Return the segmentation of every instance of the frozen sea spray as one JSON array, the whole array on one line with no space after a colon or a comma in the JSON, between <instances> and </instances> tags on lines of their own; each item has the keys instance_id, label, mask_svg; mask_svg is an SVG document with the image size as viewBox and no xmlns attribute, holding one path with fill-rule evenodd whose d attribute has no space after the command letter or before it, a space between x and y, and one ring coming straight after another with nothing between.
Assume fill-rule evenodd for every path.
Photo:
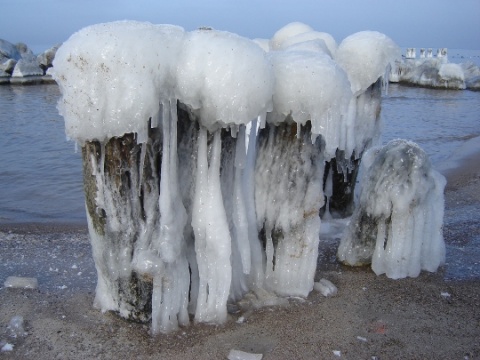
<instances>
[{"instance_id":1,"label":"frozen sea spray","mask_svg":"<svg viewBox=\"0 0 480 360\"><path fill-rule=\"evenodd\" d=\"M445 178L431 167L430 162L425 152L416 144L403 140L394 140L382 148L371 148L363 159L361 185L357 207L342 239L337 254L340 261L352 266L370 264L377 275L385 273L388 278L417 277L422 269L433 272L445 262L445 248L442 229L444 205L443 191L446 183Z\"/></svg>"},{"instance_id":2,"label":"frozen sea spray","mask_svg":"<svg viewBox=\"0 0 480 360\"><path fill-rule=\"evenodd\" d=\"M242 205L247 187L241 185L246 156L244 125L259 116L264 119L271 106L273 80L271 68L264 51L251 41L234 34L212 30L201 30L187 34L180 27L125 21L91 26L78 32L62 45L57 54L54 75L63 94L58 107L65 120L67 135L82 145L87 216L98 277L95 305L103 311L112 310L129 319L152 322L152 333L169 332L189 322L188 310L195 314L195 321L222 324L226 319L226 303L230 295L232 282L232 266L239 263L231 260L232 242L241 255L239 274L250 274L250 236L240 236L250 231L245 223L247 208L253 208L253 187L249 187L251 195L250 207ZM238 292L240 297L247 289L241 278ZM255 218L250 217L251 228L255 229Z\"/></svg>"},{"instance_id":3,"label":"frozen sea spray","mask_svg":"<svg viewBox=\"0 0 480 360\"><path fill-rule=\"evenodd\" d=\"M176 26L125 21L91 26L76 33L58 50L53 73L63 94L58 107L65 120L67 135L82 146L87 217L98 278L95 303L102 311L113 310L127 318L144 322L152 320L152 333L169 332L189 323L190 314L199 322L220 324L227 320L227 301L239 301L246 293L307 296L312 289L317 259L320 223L319 211L324 202L323 186L325 162L333 158L349 161L357 145L355 122L358 97L365 93L365 101L375 110L366 112L376 127L378 90L353 95L349 75L331 58L334 44L326 34L312 34L309 26L294 23L283 35L286 49L267 53L253 41L234 34L205 28L188 33ZM379 77L372 76L372 87ZM247 125L251 129L247 144Z\"/></svg>"}]
</instances>

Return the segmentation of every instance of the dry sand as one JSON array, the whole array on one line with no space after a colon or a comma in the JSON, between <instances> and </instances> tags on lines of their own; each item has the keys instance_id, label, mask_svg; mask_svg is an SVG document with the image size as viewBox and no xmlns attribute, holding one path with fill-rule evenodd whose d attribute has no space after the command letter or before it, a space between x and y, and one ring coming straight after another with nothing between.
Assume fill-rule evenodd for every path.
<instances>
[{"instance_id":1,"label":"dry sand","mask_svg":"<svg viewBox=\"0 0 480 360\"><path fill-rule=\"evenodd\" d=\"M444 233L447 246L447 265L435 274L422 272L418 278L397 280L375 275L369 268L345 268L334 261L335 246L328 246L323 250L325 254L317 272L317 281L322 277L331 280L338 288L338 296L326 298L314 291L307 299L291 299L288 307L263 308L245 313L233 313L224 326L192 325L170 335L148 336L148 326L125 321L110 313L103 314L92 307L95 283L95 272L85 227L65 225L26 225L14 226L0 225L0 285L10 275L38 277L39 288L35 290L0 288L0 346L6 343L14 345L12 351L0 352L1 359L226 359L231 349L263 354L263 359L480 359L480 353L480 205L480 161L471 162L448 174ZM24 316L26 335L13 337L7 324L16 315Z\"/></svg>"}]
</instances>

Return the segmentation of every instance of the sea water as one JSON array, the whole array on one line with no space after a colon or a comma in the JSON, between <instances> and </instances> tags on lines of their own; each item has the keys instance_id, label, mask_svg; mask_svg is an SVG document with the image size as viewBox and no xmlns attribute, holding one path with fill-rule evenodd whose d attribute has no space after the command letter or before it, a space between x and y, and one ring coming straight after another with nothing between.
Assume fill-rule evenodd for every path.
<instances>
[{"instance_id":1,"label":"sea water","mask_svg":"<svg viewBox=\"0 0 480 360\"><path fill-rule=\"evenodd\" d=\"M54 84L29 86L0 85L0 223L50 222L61 223L86 223L83 188L81 150L76 151L75 143L66 139L63 119L58 113L56 106L60 95L58 87ZM435 168L441 169L457 150L470 140L480 136L480 93L466 90L447 90L429 89L390 84L388 91L382 98L383 143L398 138L408 139L417 143L427 152Z\"/></svg>"},{"instance_id":2,"label":"sea water","mask_svg":"<svg viewBox=\"0 0 480 360\"><path fill-rule=\"evenodd\" d=\"M387 94L382 97L382 112L383 126L382 139L384 144L396 138L406 139L415 142L423 148L429 156L433 166L441 171L446 167L445 163L450 162L452 156L461 157L457 152L466 142L480 136L480 93L466 90L443 90L404 86L397 84L390 84Z\"/></svg>"},{"instance_id":3,"label":"sea water","mask_svg":"<svg viewBox=\"0 0 480 360\"><path fill-rule=\"evenodd\" d=\"M66 140L63 118L59 115L56 106L60 93L57 84L47 85L15 86L5 85L0 87L0 223L48 222L67 223L86 223L84 204L81 156L80 152L76 153L74 143Z\"/></svg>"}]
</instances>

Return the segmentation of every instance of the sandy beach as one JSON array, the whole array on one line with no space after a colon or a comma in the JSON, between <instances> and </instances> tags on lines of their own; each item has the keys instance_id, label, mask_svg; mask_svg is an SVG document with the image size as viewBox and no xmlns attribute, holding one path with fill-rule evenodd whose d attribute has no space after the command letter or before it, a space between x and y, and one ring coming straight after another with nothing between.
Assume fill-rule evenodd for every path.
<instances>
[{"instance_id":1,"label":"sandy beach","mask_svg":"<svg viewBox=\"0 0 480 360\"><path fill-rule=\"evenodd\" d=\"M260 354L266 359L480 359L480 216L480 158L479 154L447 174L444 232L447 249L447 264L436 273L422 272L419 277L396 280L376 275L368 268L348 268L337 263L334 258L336 247L333 243L322 249L323 255L318 267L316 279L325 278L337 285L338 295L326 298L314 290L307 299L289 298L289 306L265 308L243 312L232 312L227 323L221 326L214 326L193 324L170 335L149 336L149 325L128 322L111 313L103 314L92 306L96 277L85 225L42 225L36 224L0 225L0 286L10 276L37 277L39 285L36 290L0 288L0 347L10 344L13 350L0 352L0 359L226 359L231 349ZM24 316L24 333L14 335L8 325L14 316Z\"/></svg>"}]
</instances>

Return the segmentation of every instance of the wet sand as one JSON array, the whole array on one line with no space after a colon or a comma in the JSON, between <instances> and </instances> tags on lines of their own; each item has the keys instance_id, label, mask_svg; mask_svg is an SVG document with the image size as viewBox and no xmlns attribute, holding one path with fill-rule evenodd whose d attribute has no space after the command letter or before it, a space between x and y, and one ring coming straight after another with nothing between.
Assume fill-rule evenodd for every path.
<instances>
[{"instance_id":1,"label":"wet sand","mask_svg":"<svg viewBox=\"0 0 480 360\"><path fill-rule=\"evenodd\" d=\"M0 347L7 343L13 345L13 351L0 352L0 359L226 359L231 349L263 354L263 359L480 359L480 202L480 156L476 156L476 161L461 164L459 168L446 174L447 179L444 233L447 249L447 264L436 273L423 272L419 277L396 280L376 275L368 268L349 268L334 262L335 244L329 244L323 250L326 254L319 265L316 280L325 277L338 287L338 296L326 298L314 291L305 299L289 299L290 305L286 307L274 307L230 314L229 320L224 326L192 325L170 335L149 336L149 326L128 322L110 313L103 314L92 307L96 278L86 227L82 225L0 225L0 285L10 276L38 277L39 288L35 290L0 288ZM8 323L16 314L24 317L26 335L12 336Z\"/></svg>"}]
</instances>

